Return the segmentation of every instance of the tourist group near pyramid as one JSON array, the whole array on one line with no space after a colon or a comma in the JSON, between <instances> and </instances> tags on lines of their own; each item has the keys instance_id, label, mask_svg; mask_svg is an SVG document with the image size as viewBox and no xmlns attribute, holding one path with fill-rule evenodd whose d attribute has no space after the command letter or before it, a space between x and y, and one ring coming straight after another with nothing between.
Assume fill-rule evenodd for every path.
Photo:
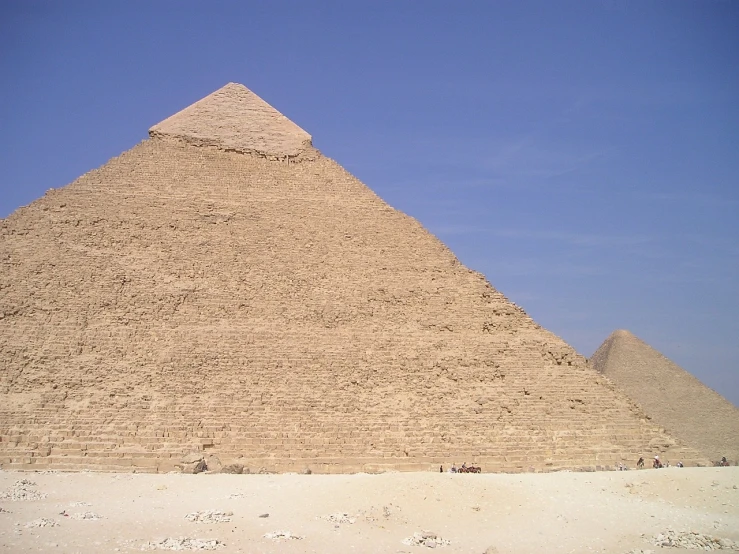
<instances>
[{"instance_id":1,"label":"tourist group near pyramid","mask_svg":"<svg viewBox=\"0 0 739 554\"><path fill-rule=\"evenodd\" d=\"M338 472L437 469L455 462L479 465L485 471L551 471L565 469L607 469L655 456L690 465L707 464L723 455L739 459L739 410L626 331L613 334L590 362L493 288L482 275L463 266L448 248L410 217L390 207L362 183L312 146L311 136L242 85L229 84L149 129L149 138L68 185L54 190L0 222L0 465L4 468L172 471L202 457L212 468L227 466L246 471Z\"/></svg>"}]
</instances>

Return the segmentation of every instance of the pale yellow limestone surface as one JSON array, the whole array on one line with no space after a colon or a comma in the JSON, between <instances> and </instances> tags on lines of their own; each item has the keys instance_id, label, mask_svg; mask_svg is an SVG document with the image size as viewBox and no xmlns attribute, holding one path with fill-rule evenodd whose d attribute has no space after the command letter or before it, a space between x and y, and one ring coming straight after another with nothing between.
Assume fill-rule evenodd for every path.
<instances>
[{"instance_id":1,"label":"pale yellow limestone surface","mask_svg":"<svg viewBox=\"0 0 739 554\"><path fill-rule=\"evenodd\" d=\"M181 138L195 144L216 146L223 149L282 157L292 157L297 156L311 147L311 136L243 85L234 83L230 83L152 127L150 131L150 136L165 136Z\"/></svg>"}]
</instances>

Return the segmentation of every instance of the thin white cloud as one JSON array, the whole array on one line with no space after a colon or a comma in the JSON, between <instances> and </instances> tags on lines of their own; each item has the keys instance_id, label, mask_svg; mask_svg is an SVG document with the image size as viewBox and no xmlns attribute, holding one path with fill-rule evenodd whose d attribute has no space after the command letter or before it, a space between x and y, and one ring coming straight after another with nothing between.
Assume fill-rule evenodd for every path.
<instances>
[{"instance_id":1,"label":"thin white cloud","mask_svg":"<svg viewBox=\"0 0 739 554\"><path fill-rule=\"evenodd\" d=\"M557 231L535 231L527 229L513 228L494 228L482 226L461 224L434 226L430 230L439 235L485 234L508 239L560 242L574 246L596 247L631 246L648 245L658 242L659 237L648 235L608 235L588 233L577 233Z\"/></svg>"},{"instance_id":2,"label":"thin white cloud","mask_svg":"<svg viewBox=\"0 0 739 554\"><path fill-rule=\"evenodd\" d=\"M527 137L499 147L488 157L480 161L481 165L491 171L494 177L498 179L510 179L529 178L548 179L580 171L597 161L606 159L614 155L618 149L614 147L605 147L597 149L587 149L579 147L571 147L567 148L552 145L540 146L534 143L533 138Z\"/></svg>"},{"instance_id":3,"label":"thin white cloud","mask_svg":"<svg viewBox=\"0 0 739 554\"><path fill-rule=\"evenodd\" d=\"M580 277L597 276L606 274L606 269L595 265L581 264L564 261L562 262L553 262L549 260L527 258L513 259L509 258L495 262L495 274L499 276L501 275L516 276L525 276L538 275L536 276Z\"/></svg>"},{"instance_id":4,"label":"thin white cloud","mask_svg":"<svg viewBox=\"0 0 739 554\"><path fill-rule=\"evenodd\" d=\"M435 235L444 236L469 235L473 234L477 235L490 233L490 229L485 227L469 225L453 225L430 226L429 228Z\"/></svg>"},{"instance_id":5,"label":"thin white cloud","mask_svg":"<svg viewBox=\"0 0 739 554\"><path fill-rule=\"evenodd\" d=\"M556 231L535 231L524 229L518 229L510 228L508 229L497 229L490 231L496 236L515 239L551 241L561 242L576 246L600 247L613 246L626 246L641 245L654 243L658 237L645 235L603 235L588 233L576 233Z\"/></svg>"},{"instance_id":6,"label":"thin white cloud","mask_svg":"<svg viewBox=\"0 0 739 554\"><path fill-rule=\"evenodd\" d=\"M635 199L659 202L664 202L721 206L728 204L735 204L739 203L739 198L731 198L725 195L711 193L692 191L660 192L635 191L631 194Z\"/></svg>"}]
</instances>

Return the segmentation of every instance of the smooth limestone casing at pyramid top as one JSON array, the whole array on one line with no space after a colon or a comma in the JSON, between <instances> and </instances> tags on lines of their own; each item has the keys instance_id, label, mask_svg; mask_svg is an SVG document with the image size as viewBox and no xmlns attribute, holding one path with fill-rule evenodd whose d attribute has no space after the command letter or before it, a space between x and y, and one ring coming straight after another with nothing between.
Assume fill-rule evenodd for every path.
<instances>
[{"instance_id":1,"label":"smooth limestone casing at pyramid top","mask_svg":"<svg viewBox=\"0 0 739 554\"><path fill-rule=\"evenodd\" d=\"M739 459L739 409L719 394L702 384L699 380L631 333L625 330L618 330L611 334L590 359L592 366L607 376L648 414L654 421L668 430L672 435L681 439L715 461L725 456L735 464Z\"/></svg>"},{"instance_id":2,"label":"smooth limestone casing at pyramid top","mask_svg":"<svg viewBox=\"0 0 739 554\"><path fill-rule=\"evenodd\" d=\"M388 206L367 187L312 147L309 135L241 85L230 84L151 129L150 138L72 183L16 211L0 224L0 356L0 462L6 468L170 471L187 452L203 452L254 470L334 472L426 469L451 462L480 464L485 471L518 471L607 466L660 452L689 463L706 462L700 453L665 434L566 343L539 326L478 274L462 266L451 252L416 221Z\"/></svg>"}]
</instances>

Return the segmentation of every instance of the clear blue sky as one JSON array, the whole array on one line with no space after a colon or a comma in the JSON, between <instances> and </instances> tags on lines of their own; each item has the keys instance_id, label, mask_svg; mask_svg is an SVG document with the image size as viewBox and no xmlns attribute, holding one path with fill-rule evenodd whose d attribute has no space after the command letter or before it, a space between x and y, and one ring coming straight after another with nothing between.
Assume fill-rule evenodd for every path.
<instances>
[{"instance_id":1,"label":"clear blue sky","mask_svg":"<svg viewBox=\"0 0 739 554\"><path fill-rule=\"evenodd\" d=\"M627 328L739 405L739 1L536 1L484 2L384 1L246 2L137 1L51 2L3 0L0 10L0 217L83 174L144 139L150 126L230 81L243 83L312 134L315 146L344 166L395 207L419 219L470 267L484 273L494 286L588 357L614 329Z\"/></svg>"}]
</instances>

